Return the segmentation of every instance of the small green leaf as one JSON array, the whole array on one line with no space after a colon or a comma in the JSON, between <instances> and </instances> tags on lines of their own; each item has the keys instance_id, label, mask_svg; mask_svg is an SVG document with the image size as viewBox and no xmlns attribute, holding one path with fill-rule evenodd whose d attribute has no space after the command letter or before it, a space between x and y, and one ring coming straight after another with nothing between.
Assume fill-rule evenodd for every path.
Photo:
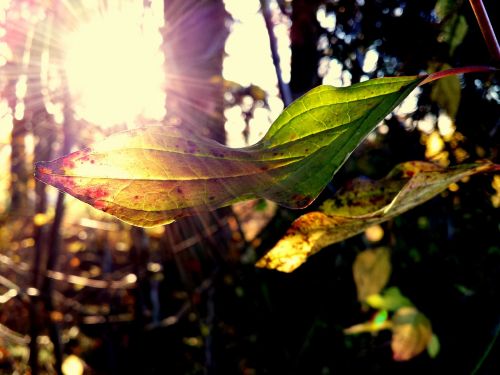
<instances>
[{"instance_id":1,"label":"small green leaf","mask_svg":"<svg viewBox=\"0 0 500 375\"><path fill-rule=\"evenodd\" d=\"M391 287L384 291L382 295L378 294L370 295L366 300L367 304L371 307L375 309L380 309L389 311L393 311L397 310L402 307L409 307L414 306L408 298L401 294L399 288L395 287Z\"/></svg>"},{"instance_id":2,"label":"small green leaf","mask_svg":"<svg viewBox=\"0 0 500 375\"><path fill-rule=\"evenodd\" d=\"M374 323L377 324L381 325L382 324L388 320L388 314L387 310L380 310L374 315L373 320Z\"/></svg>"},{"instance_id":3,"label":"small green leaf","mask_svg":"<svg viewBox=\"0 0 500 375\"><path fill-rule=\"evenodd\" d=\"M435 11L440 20L441 31L438 38L439 41L447 43L449 46L449 53L451 57L456 49L461 44L468 31L468 24L465 17L458 13L461 3L453 0L438 0L435 7Z\"/></svg>"},{"instance_id":4,"label":"small green leaf","mask_svg":"<svg viewBox=\"0 0 500 375\"><path fill-rule=\"evenodd\" d=\"M440 348L440 343L438 337L434 334L433 334L427 347L427 349L428 353L431 358L435 358L439 354Z\"/></svg>"},{"instance_id":5,"label":"small green leaf","mask_svg":"<svg viewBox=\"0 0 500 375\"><path fill-rule=\"evenodd\" d=\"M154 126L118 133L91 147L50 162L40 162L36 164L35 176L41 181L52 185L95 207L131 224L146 227L169 223L178 218L226 206L242 200L261 197L291 208L304 208L313 201L352 152L386 115L392 111L425 77L412 76L375 79L344 88L320 86L312 90L285 109L259 143L251 147L232 149L183 128Z\"/></svg>"},{"instance_id":6,"label":"small green leaf","mask_svg":"<svg viewBox=\"0 0 500 375\"><path fill-rule=\"evenodd\" d=\"M307 258L329 245L346 239L364 231L368 227L386 221L421 204L435 196L447 188L450 184L477 173L500 170L500 166L490 163L481 163L462 165L448 169L444 169L431 163L414 161L400 164L385 178L377 181L372 181L365 179L357 179L351 182L332 199L325 201L321 207L322 212L311 212L301 216L295 221L282 239L277 243L275 247L257 262L256 266L266 268L275 269L285 272L291 272L305 262Z\"/></svg>"}]
</instances>

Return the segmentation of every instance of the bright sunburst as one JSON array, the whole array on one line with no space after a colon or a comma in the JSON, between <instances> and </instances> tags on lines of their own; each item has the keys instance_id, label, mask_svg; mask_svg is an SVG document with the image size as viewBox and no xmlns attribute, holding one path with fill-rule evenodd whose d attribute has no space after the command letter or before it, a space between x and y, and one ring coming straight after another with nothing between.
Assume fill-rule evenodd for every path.
<instances>
[{"instance_id":1,"label":"bright sunburst","mask_svg":"<svg viewBox=\"0 0 500 375\"><path fill-rule=\"evenodd\" d=\"M126 5L122 4L117 9L109 6L103 11L93 11L87 21L76 25L75 29L65 38L63 43L64 57L63 62L76 116L102 126L110 126L120 124L131 124L141 118L162 120L164 113L164 104L165 100L164 87L163 56L161 49L162 38L152 10L137 6L136 1L132 1Z\"/></svg>"}]
</instances>

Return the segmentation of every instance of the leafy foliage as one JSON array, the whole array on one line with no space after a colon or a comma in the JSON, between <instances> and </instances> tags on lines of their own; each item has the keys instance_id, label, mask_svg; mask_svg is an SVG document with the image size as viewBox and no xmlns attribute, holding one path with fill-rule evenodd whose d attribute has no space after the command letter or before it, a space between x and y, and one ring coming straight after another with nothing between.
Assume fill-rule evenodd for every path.
<instances>
[{"instance_id":1,"label":"leafy foliage","mask_svg":"<svg viewBox=\"0 0 500 375\"><path fill-rule=\"evenodd\" d=\"M447 0L438 0L435 7L435 11L441 22L441 30L438 40L447 43L449 46L449 54L452 55L457 47L461 44L468 30L468 24L464 16L458 12L463 2L459 2Z\"/></svg>"},{"instance_id":2,"label":"leafy foliage","mask_svg":"<svg viewBox=\"0 0 500 375\"><path fill-rule=\"evenodd\" d=\"M391 346L394 361L407 361L417 356L427 349L429 356L436 357L439 351L439 340L432 330L431 324L428 318L418 310L406 296L402 295L398 287L391 287L381 292L391 275L390 249L386 248L366 249L358 254L353 264L353 274L358 294L358 300L362 303L366 303L372 308L378 310L369 321L354 325L344 330L346 335L359 334L368 332L374 334L382 330L392 330Z\"/></svg>"},{"instance_id":3,"label":"leafy foliage","mask_svg":"<svg viewBox=\"0 0 500 375\"><path fill-rule=\"evenodd\" d=\"M479 163L459 166L449 169L445 169L431 163L414 161L403 163L397 166L383 179L376 181L364 179L356 179L352 181L332 199L325 201L321 207L321 212L310 212L298 218L284 236L273 249L257 262L257 266L273 269L285 272L291 272L305 262L307 258L327 246L353 236L360 233L368 227L388 220L430 199L444 190L452 183L456 182L463 178L477 173L498 170L500 166L490 163Z\"/></svg>"},{"instance_id":4,"label":"leafy foliage","mask_svg":"<svg viewBox=\"0 0 500 375\"><path fill-rule=\"evenodd\" d=\"M314 200L356 147L424 78L411 76L409 77L383 78L364 82L345 88L319 86L297 100L284 110L261 141L254 146L238 149L232 149L183 128L154 126L116 134L93 146L50 162L37 162L35 177L56 187L95 207L131 224L147 227L169 223L178 218L221 207L249 198L263 197L292 208L303 208Z\"/></svg>"}]
</instances>

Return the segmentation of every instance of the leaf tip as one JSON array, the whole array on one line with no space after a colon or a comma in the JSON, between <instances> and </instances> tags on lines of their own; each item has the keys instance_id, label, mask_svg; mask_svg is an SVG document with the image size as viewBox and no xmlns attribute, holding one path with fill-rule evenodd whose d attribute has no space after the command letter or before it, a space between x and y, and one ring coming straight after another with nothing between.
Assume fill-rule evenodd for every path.
<instances>
[{"instance_id":1,"label":"leaf tip","mask_svg":"<svg viewBox=\"0 0 500 375\"><path fill-rule=\"evenodd\" d=\"M305 257L299 254L293 255L288 255L279 256L283 254L276 255L275 252L270 251L270 252L260 259L255 265L258 268L262 268L273 269L285 273L290 273L294 271L301 265L306 261Z\"/></svg>"},{"instance_id":2,"label":"leaf tip","mask_svg":"<svg viewBox=\"0 0 500 375\"><path fill-rule=\"evenodd\" d=\"M51 174L52 176L54 172L50 167L50 162L42 161L38 162L36 162L35 165L34 177L38 180L44 183L50 183L51 178Z\"/></svg>"}]
</instances>

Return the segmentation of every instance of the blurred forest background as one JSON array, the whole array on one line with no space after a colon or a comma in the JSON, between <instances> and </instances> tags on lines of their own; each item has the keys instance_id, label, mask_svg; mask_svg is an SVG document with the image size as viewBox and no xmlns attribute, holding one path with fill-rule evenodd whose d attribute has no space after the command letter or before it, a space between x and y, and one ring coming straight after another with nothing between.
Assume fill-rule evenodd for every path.
<instances>
[{"instance_id":1,"label":"blurred forest background","mask_svg":"<svg viewBox=\"0 0 500 375\"><path fill-rule=\"evenodd\" d=\"M144 230L126 225L33 179L33 161L54 159L119 130L158 123L176 123L235 147L255 143L288 102L321 83L344 86L375 77L418 74L453 67L490 64L489 53L468 1L428 0L413 1L391 0L1 0L0 9L0 373L15 374L96 374L423 374L500 374L500 238L499 233L500 175L483 174L455 184L426 204L357 236L321 251L292 274L254 268L255 261L275 244L301 212L283 209L264 201L252 201L204 215L180 220L172 225ZM445 79L418 89L360 146L310 210L329 197L349 179L360 176L383 178L399 161L428 160L446 166L486 159L499 163L500 125L500 84L494 74L469 74ZM390 331L349 335L344 329L371 319L376 310L359 303L352 268L357 255L367 248L389 248L392 272L387 287L397 287L427 318L440 344L439 354L423 352L406 361L393 360ZM500 28L500 2L487 0L485 4L497 33Z\"/></svg>"}]
</instances>

